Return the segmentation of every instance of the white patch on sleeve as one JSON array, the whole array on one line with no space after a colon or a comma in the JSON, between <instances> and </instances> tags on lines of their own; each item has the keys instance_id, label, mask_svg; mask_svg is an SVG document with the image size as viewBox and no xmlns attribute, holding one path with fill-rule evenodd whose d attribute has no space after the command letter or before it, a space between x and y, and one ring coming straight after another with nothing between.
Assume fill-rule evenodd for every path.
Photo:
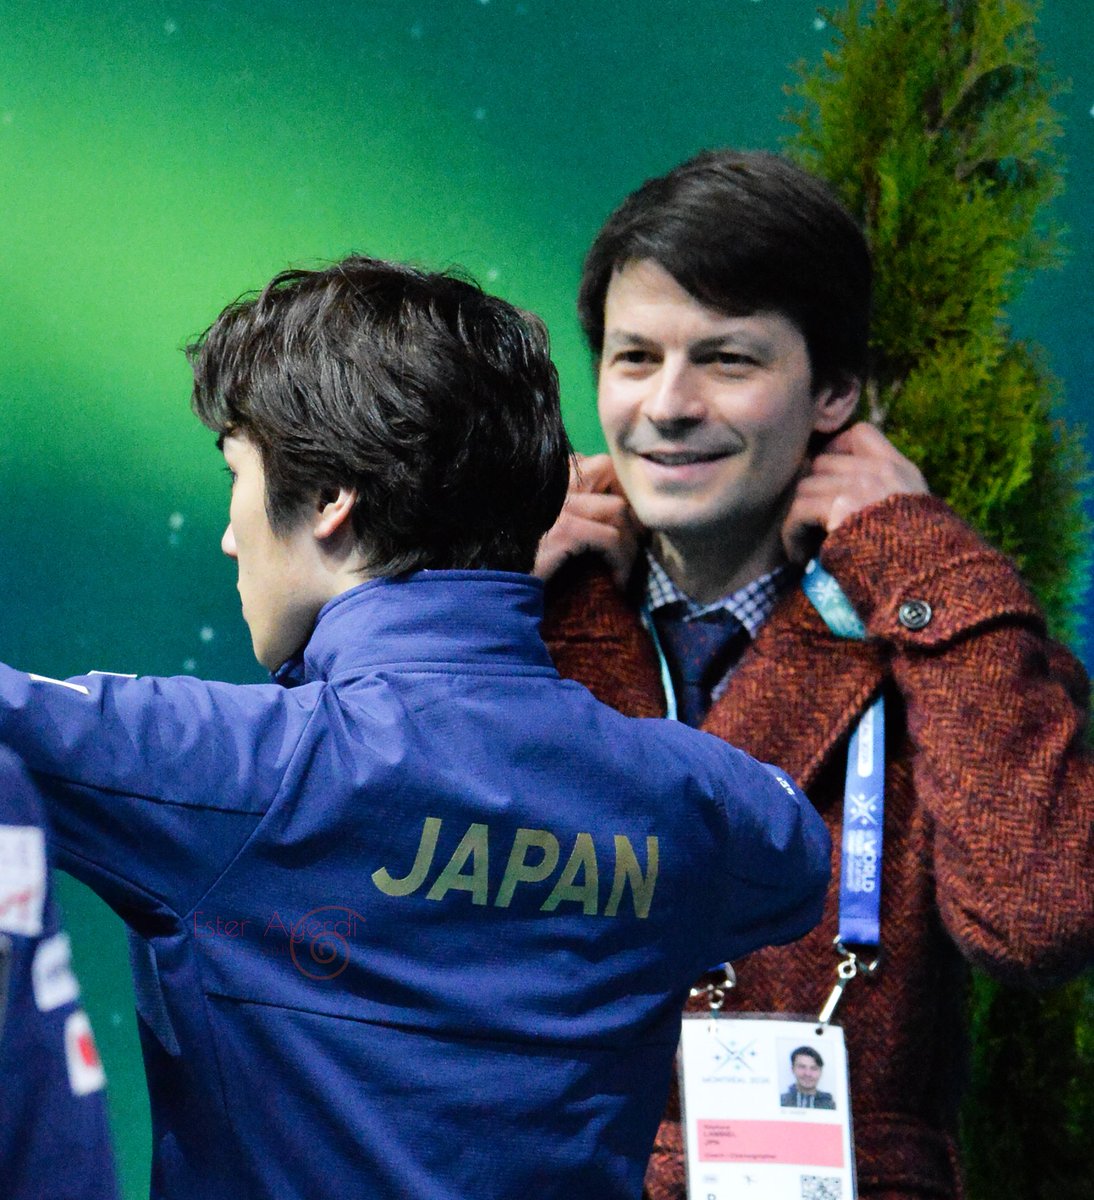
<instances>
[{"instance_id":1,"label":"white patch on sleeve","mask_svg":"<svg viewBox=\"0 0 1094 1200\"><path fill-rule=\"evenodd\" d=\"M133 679L137 678L136 673L128 673L105 671L94 669L86 673L91 676L103 676L116 678Z\"/></svg>"},{"instance_id":2,"label":"white patch on sleeve","mask_svg":"<svg viewBox=\"0 0 1094 1200\"><path fill-rule=\"evenodd\" d=\"M65 1054L71 1091L79 1097L102 1089L105 1084L105 1075L87 1015L83 1010L77 1010L66 1019L64 1029Z\"/></svg>"},{"instance_id":3,"label":"white patch on sleeve","mask_svg":"<svg viewBox=\"0 0 1094 1200\"><path fill-rule=\"evenodd\" d=\"M61 932L40 942L36 949L32 965L32 979L35 1002L40 1011L47 1012L77 1000L80 994L79 984L71 968L71 952L70 939L66 933Z\"/></svg>"},{"instance_id":4,"label":"white patch on sleeve","mask_svg":"<svg viewBox=\"0 0 1094 1200\"><path fill-rule=\"evenodd\" d=\"M35 826L0 825L0 931L25 936L40 936L47 880L44 831Z\"/></svg>"},{"instance_id":5,"label":"white patch on sleeve","mask_svg":"<svg viewBox=\"0 0 1094 1200\"><path fill-rule=\"evenodd\" d=\"M90 695L89 689L81 685L69 681L59 680L31 673L29 677L32 681L48 683L67 688L85 695Z\"/></svg>"}]
</instances>

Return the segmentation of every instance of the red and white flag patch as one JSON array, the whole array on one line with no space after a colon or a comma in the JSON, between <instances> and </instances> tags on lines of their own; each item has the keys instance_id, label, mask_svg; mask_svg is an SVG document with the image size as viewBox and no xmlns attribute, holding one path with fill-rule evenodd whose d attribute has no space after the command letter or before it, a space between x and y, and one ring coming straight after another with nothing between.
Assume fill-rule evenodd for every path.
<instances>
[{"instance_id":1,"label":"red and white flag patch","mask_svg":"<svg viewBox=\"0 0 1094 1200\"><path fill-rule=\"evenodd\" d=\"M105 1084L105 1075L87 1015L83 1010L77 1010L66 1019L64 1030L65 1052L70 1085L74 1095L84 1095L102 1089Z\"/></svg>"}]
</instances>

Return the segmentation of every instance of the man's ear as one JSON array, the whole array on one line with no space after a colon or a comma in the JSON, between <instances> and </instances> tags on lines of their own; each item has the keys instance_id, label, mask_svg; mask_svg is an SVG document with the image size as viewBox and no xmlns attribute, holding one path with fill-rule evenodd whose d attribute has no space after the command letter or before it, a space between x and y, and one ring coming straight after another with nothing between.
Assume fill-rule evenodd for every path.
<instances>
[{"instance_id":1,"label":"man's ear","mask_svg":"<svg viewBox=\"0 0 1094 1200\"><path fill-rule=\"evenodd\" d=\"M318 498L316 515L313 524L313 533L317 539L322 540L329 538L344 528L348 528L347 524L357 501L357 489L341 487L337 489L330 488L321 492Z\"/></svg>"},{"instance_id":2,"label":"man's ear","mask_svg":"<svg viewBox=\"0 0 1094 1200\"><path fill-rule=\"evenodd\" d=\"M861 380L853 376L843 376L834 383L818 389L813 398L814 412L813 432L821 434L835 434L853 417L858 405L862 388Z\"/></svg>"}]
</instances>

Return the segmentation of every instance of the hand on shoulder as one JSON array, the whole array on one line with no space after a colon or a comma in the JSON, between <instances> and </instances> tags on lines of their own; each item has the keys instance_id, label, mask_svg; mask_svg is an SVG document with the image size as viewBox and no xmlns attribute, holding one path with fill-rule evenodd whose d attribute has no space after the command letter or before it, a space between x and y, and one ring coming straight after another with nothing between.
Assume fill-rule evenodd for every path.
<instances>
[{"instance_id":1,"label":"hand on shoulder","mask_svg":"<svg viewBox=\"0 0 1094 1200\"><path fill-rule=\"evenodd\" d=\"M792 561L805 562L815 551L818 537L833 532L850 516L870 505L897 494L927 494L929 489L918 467L898 451L877 428L865 422L859 422L832 439L821 454L810 462L798 484L783 526L782 536L785 550Z\"/></svg>"},{"instance_id":2,"label":"hand on shoulder","mask_svg":"<svg viewBox=\"0 0 1094 1200\"><path fill-rule=\"evenodd\" d=\"M550 579L569 558L588 552L599 554L607 563L618 586L624 587L631 572L638 549L641 527L621 492L609 454L578 456L576 466L572 467L568 495L558 520L540 541L532 574L544 580Z\"/></svg>"}]
</instances>

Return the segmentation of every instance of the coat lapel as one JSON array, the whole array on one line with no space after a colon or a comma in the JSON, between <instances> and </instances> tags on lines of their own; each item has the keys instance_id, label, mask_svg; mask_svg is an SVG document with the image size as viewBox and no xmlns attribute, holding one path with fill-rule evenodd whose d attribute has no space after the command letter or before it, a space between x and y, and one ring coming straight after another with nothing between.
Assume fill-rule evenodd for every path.
<instances>
[{"instance_id":1,"label":"coat lapel","mask_svg":"<svg viewBox=\"0 0 1094 1200\"><path fill-rule=\"evenodd\" d=\"M831 633L799 587L793 589L780 601L741 660L724 695L713 706L702 727L756 757L785 769L806 791L814 784L820 769L880 688L886 675L886 653L881 643L837 638ZM544 632L562 675L585 683L601 700L632 716L664 715L659 671L653 647L631 604L615 588L605 570L589 555L567 565L549 590Z\"/></svg>"},{"instance_id":2,"label":"coat lapel","mask_svg":"<svg viewBox=\"0 0 1094 1200\"><path fill-rule=\"evenodd\" d=\"M584 555L565 564L548 586L542 632L561 675L584 684L602 702L631 717L659 717L665 714L660 669L654 648L634 608L613 583L604 565L594 555Z\"/></svg>"},{"instance_id":3,"label":"coat lapel","mask_svg":"<svg viewBox=\"0 0 1094 1200\"><path fill-rule=\"evenodd\" d=\"M800 589L794 589L779 603L740 662L725 693L715 702L702 727L758 758L784 768L808 791L824 763L880 688L886 673L884 649L879 643L838 638L832 635Z\"/></svg>"}]
</instances>

